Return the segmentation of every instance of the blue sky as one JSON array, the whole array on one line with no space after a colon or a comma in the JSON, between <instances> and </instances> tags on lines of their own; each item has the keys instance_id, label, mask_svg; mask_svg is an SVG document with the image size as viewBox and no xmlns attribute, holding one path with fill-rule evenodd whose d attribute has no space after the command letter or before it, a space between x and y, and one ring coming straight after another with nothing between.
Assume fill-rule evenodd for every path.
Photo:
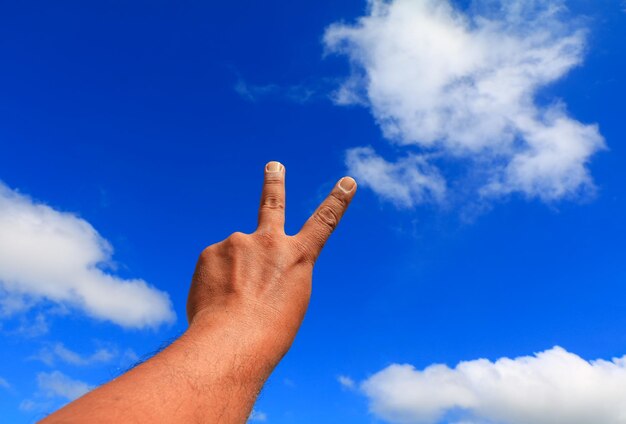
<instances>
[{"instance_id":1,"label":"blue sky","mask_svg":"<svg viewBox=\"0 0 626 424\"><path fill-rule=\"evenodd\" d=\"M626 356L626 222L624 122L626 12L618 0L576 0L567 3L569 10L552 17L522 10L516 19L493 12L485 3L453 2L457 12L413 9L404 23L389 20L394 11L369 11L364 1L269 2L229 2L6 2L0 6L0 190L0 249L8 260L0 262L0 297L4 300L0 323L0 409L6 422L29 423L63 404L77 392L105 382L186 329L185 298L197 256L202 249L236 231L254 231L263 167L268 160L280 160L287 168L287 233L295 233L340 176L352 172L362 188L316 264L311 306L293 348L270 379L256 406L256 420L270 423L485 422L521 423L525 417L493 414L474 383L465 413L455 397L443 406L392 405L398 382L387 372L393 364L409 364L419 371L433 364L446 364L456 379L458 362L548 354L526 362L528 375L542 377L543 357L561 364L574 354L587 361ZM397 40L376 26L354 27L357 18L367 16L392 28L428 28L424 21L442 24L431 40L426 29L421 38L436 44L459 27L458 13L468 19L465 41L495 48L505 34L512 34L511 51L521 46L539 54L519 86L527 88L518 99L511 94L517 85L504 85L505 108L480 107L451 91L428 91L427 78L459 78L418 67L417 56L433 66L459 63L472 88L496 81L473 69L471 51L460 59L448 44L415 51L409 59L385 55ZM51 278L57 262L35 254L18 257L21 232L1 223L22 213L76 232L93 254L76 266L86 277ZM566 143L544 170L513 173L508 167L553 125L551 111L568 123L580 123L576 130L548 133ZM519 56L504 51L480 61L489 71L508 68ZM438 380L403 369L399 378L417 386ZM585 395L590 409L604 400L625 404L623 396L606 389L599 401ZM89 291L78 302L73 294L84 282L105 287L102 296ZM614 370L606 375L616 387L625 387L624 368L610 361ZM134 316L97 302L111 293L113 301L137 310ZM112 294L119 281L133 281L138 293ZM41 271L23 284L16 264ZM513 123L505 127L477 125L496 116ZM442 118L446 131L432 135L425 128ZM476 17L487 16L497 24L489 33ZM406 85L392 86L405 70L413 71ZM608 412L595 418L596 423L619 422ZM331 24L340 29L338 47L332 45ZM532 76L555 65L554 78ZM470 111L458 123L447 111ZM578 146L587 146L588 156L569 155ZM94 257L108 262L95 271L90 264ZM37 231L28 234L31 246L40 246ZM109 262L102 240L107 240L114 252ZM562 50L553 47L566 38L572 44ZM79 222L86 222L100 234L95 236ZM577 407L563 404L564 417ZM540 124L523 127L530 116ZM356 97L341 97L341 86ZM423 120L402 120L403 113ZM533 45L533 36L549 34ZM35 205L49 205L45 213Z\"/></svg>"}]
</instances>

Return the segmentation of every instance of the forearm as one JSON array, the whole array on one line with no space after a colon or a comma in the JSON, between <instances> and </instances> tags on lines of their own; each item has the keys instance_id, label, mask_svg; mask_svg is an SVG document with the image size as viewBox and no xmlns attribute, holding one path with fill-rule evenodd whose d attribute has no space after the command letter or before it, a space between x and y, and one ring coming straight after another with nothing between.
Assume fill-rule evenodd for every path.
<instances>
[{"instance_id":1,"label":"forearm","mask_svg":"<svg viewBox=\"0 0 626 424\"><path fill-rule=\"evenodd\" d=\"M213 316L196 320L181 337L157 355L125 374L88 394L45 419L42 423L114 422L137 423L153 422L218 423L245 423L257 396L270 373L282 356L282 352L276 352L274 343L265 332L255 332L239 317Z\"/></svg>"}]
</instances>

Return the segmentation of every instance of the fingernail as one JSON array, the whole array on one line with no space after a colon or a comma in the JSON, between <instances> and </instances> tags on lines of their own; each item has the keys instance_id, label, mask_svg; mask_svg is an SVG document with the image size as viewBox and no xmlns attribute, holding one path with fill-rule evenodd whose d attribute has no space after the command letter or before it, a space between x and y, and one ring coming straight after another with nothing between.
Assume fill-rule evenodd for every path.
<instances>
[{"instance_id":1,"label":"fingernail","mask_svg":"<svg viewBox=\"0 0 626 424\"><path fill-rule=\"evenodd\" d=\"M356 181L353 178L349 177L343 177L339 182L339 188L341 188L344 192L349 193L354 189L356 185Z\"/></svg>"},{"instance_id":2,"label":"fingernail","mask_svg":"<svg viewBox=\"0 0 626 424\"><path fill-rule=\"evenodd\" d=\"M283 170L283 166L280 162L274 161L270 161L266 166L266 171L269 172L279 172Z\"/></svg>"}]
</instances>

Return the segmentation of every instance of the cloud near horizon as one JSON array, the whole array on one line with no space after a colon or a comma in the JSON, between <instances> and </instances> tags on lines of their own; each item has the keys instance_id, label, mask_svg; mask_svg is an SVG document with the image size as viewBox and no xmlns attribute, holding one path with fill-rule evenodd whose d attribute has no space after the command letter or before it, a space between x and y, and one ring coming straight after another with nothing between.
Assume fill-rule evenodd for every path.
<instances>
[{"instance_id":1,"label":"cloud near horizon","mask_svg":"<svg viewBox=\"0 0 626 424\"><path fill-rule=\"evenodd\" d=\"M386 137L400 153L398 159L387 160L368 147L358 147L347 152L347 166L360 183L398 206L408 207L427 202L441 202L447 195L452 182L473 179L472 189L484 200L516 193L549 202L593 193L595 188L588 166L591 156L606 146L597 126L584 124L570 117L564 103L557 98L547 102L537 100L541 90L563 77L582 62L586 44L586 30L567 13L564 1L498 0L476 0L463 11L447 0L369 0L368 13L353 24L335 23L326 29L324 40L327 51L347 56L353 71L336 93L335 100L339 105L356 104L368 107ZM446 163L461 164L464 171L445 174Z\"/></svg>"},{"instance_id":2,"label":"cloud near horizon","mask_svg":"<svg viewBox=\"0 0 626 424\"><path fill-rule=\"evenodd\" d=\"M43 301L51 302L64 308L79 309L91 317L112 322L126 328L139 328L154 327L176 320L168 294L157 289L140 279L124 279L104 271L101 266L111 263L112 247L89 223L73 214L56 210L15 191L0 182L0 274L0 315L9 316L31 309Z\"/></svg>"},{"instance_id":3,"label":"cloud near horizon","mask_svg":"<svg viewBox=\"0 0 626 424\"><path fill-rule=\"evenodd\" d=\"M419 371L412 366L393 364L369 378L359 386L369 400L370 410L378 417L390 423L405 424L437 424L441 422L471 424L548 424L557 423L580 424L618 424L626 422L626 356L608 361L603 360L589 361L558 347L534 355L512 359L502 357L493 363L485 359L461 362L454 369L444 365L433 365Z\"/></svg>"}]
</instances>

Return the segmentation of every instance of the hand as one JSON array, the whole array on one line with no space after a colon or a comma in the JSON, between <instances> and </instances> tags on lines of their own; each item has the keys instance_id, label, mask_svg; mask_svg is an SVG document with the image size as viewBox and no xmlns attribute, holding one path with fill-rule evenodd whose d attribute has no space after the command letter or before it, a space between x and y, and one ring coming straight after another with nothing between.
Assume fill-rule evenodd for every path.
<instances>
[{"instance_id":1,"label":"hand","mask_svg":"<svg viewBox=\"0 0 626 424\"><path fill-rule=\"evenodd\" d=\"M289 236L284 233L285 207L285 169L279 162L271 162L266 165L257 229L253 234L234 233L223 241L207 247L200 255L192 281L187 304L187 311L190 327L215 322L225 325L243 342L261 344L263 353L270 362L269 366L275 365L289 349L302 322L310 300L313 266L322 248L344 213L356 191L356 183L351 177L344 177L336 185L328 196L295 236Z\"/></svg>"}]
</instances>

